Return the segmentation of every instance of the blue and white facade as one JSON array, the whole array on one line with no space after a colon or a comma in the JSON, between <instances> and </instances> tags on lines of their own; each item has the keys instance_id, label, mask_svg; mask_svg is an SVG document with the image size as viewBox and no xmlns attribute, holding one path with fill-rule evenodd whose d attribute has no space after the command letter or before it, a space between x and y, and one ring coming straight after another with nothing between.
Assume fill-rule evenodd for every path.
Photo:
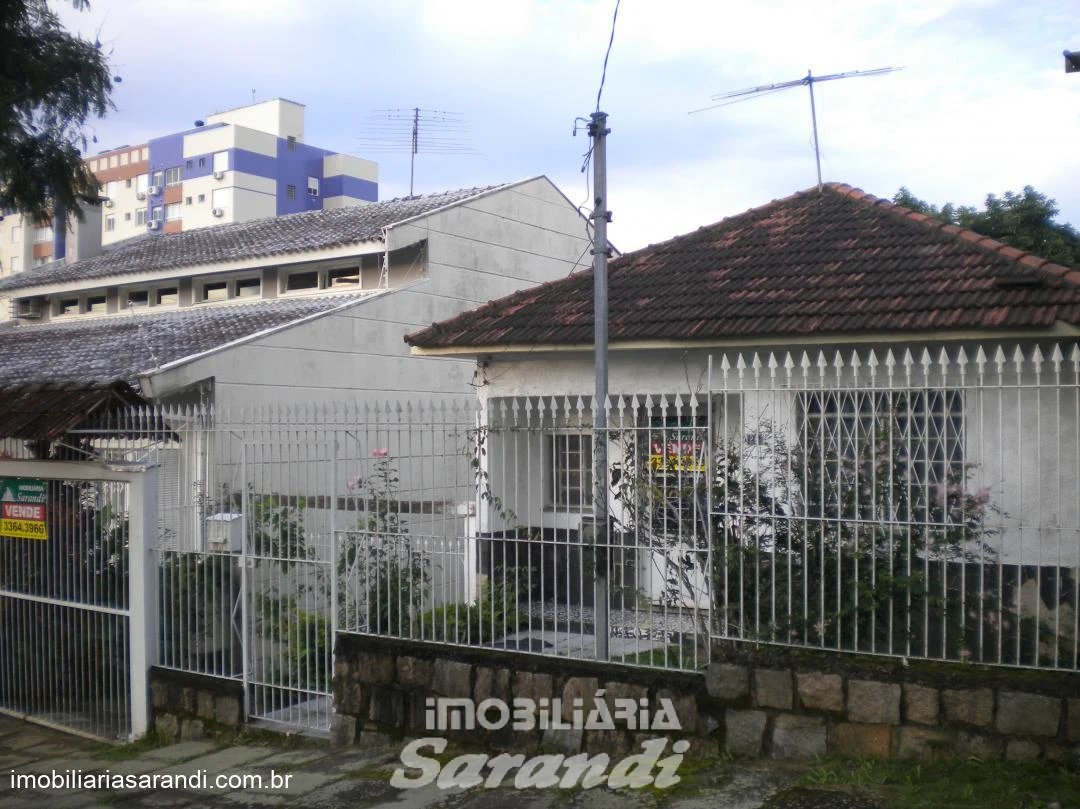
<instances>
[{"instance_id":1,"label":"blue and white facade","mask_svg":"<svg viewBox=\"0 0 1080 809\"><path fill-rule=\"evenodd\" d=\"M374 202L378 200L378 166L372 162L303 143L304 106L282 98L214 115L195 128L149 140L148 144L114 150L90 159L89 166L102 183L107 202L102 214L102 245L109 244L144 233L176 232L225 223Z\"/></svg>"}]
</instances>

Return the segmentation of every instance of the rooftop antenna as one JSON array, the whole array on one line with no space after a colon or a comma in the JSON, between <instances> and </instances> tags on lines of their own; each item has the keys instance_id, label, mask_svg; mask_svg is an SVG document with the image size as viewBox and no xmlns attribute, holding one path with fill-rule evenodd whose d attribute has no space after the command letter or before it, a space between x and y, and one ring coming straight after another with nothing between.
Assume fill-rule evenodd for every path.
<instances>
[{"instance_id":1,"label":"rooftop antenna","mask_svg":"<svg viewBox=\"0 0 1080 809\"><path fill-rule=\"evenodd\" d=\"M410 154L410 197L414 196L415 161L418 152L448 155L469 155L478 154L469 141L467 125L461 113L436 110L427 110L415 107L410 109L383 109L370 112L367 134L359 137L364 153L401 153L407 150Z\"/></svg>"},{"instance_id":2,"label":"rooftop antenna","mask_svg":"<svg viewBox=\"0 0 1080 809\"><path fill-rule=\"evenodd\" d=\"M822 187L822 181L814 89L815 83L847 78L875 76L902 70L900 67L884 67L863 71L852 71L815 77L809 69L805 77L799 79L713 95L710 100L722 102L692 111L688 114L694 114L748 100L756 96L804 85L809 88L809 92L813 131L813 137L817 174L817 185L819 192Z\"/></svg>"}]
</instances>

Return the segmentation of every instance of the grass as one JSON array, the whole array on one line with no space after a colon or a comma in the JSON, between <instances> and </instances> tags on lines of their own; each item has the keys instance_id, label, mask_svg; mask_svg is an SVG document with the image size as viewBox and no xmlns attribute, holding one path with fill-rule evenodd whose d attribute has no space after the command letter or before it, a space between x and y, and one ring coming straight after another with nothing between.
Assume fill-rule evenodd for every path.
<instances>
[{"instance_id":1,"label":"grass","mask_svg":"<svg viewBox=\"0 0 1080 809\"><path fill-rule=\"evenodd\" d=\"M889 809L1044 809L1055 804L1063 808L1080 806L1080 768L1074 763L988 761L969 757L926 762L823 759L812 765L800 782L805 786L844 786L877 799Z\"/></svg>"}]
</instances>

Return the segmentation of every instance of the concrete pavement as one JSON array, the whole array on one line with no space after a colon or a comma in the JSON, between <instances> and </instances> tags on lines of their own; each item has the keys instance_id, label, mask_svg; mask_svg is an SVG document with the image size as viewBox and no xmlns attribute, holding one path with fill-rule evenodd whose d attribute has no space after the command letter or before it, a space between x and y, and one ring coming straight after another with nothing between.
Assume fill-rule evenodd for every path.
<instances>
[{"instance_id":1,"label":"concrete pavement","mask_svg":"<svg viewBox=\"0 0 1080 809\"><path fill-rule=\"evenodd\" d=\"M402 809L489 809L511 805L519 809L655 809L704 809L711 807L742 809L843 806L858 809L875 805L858 801L815 800L800 792L797 805L781 797L802 770L797 764L715 762L705 766L690 759L679 769L684 781L669 789L528 789L500 788L440 789L436 786L400 790L391 785L391 773L400 765L401 743L370 747L335 748L319 741L263 737L221 744L210 741L189 741L154 748L146 745L112 748L0 715L0 804L6 809L79 809L145 807L219 809L247 807L310 807L314 809L364 809L369 806Z\"/></svg>"}]
</instances>

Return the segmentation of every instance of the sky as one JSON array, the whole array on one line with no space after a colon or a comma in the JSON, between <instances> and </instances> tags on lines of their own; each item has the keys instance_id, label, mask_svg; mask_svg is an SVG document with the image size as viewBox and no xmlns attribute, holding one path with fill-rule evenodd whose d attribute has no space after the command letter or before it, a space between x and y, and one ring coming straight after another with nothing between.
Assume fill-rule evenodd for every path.
<instances>
[{"instance_id":1,"label":"sky","mask_svg":"<svg viewBox=\"0 0 1080 809\"><path fill-rule=\"evenodd\" d=\"M980 206L987 195L1030 186L1058 201L1059 219L1080 228L1080 73L1064 74L1063 50L1080 50L1079 0L756 0L750 1L622 0L599 106L609 115L608 161L609 238L623 252L655 243L816 185L809 95L805 85L690 115L720 93L803 78L895 65L903 71L814 84L823 180L849 183L879 197L892 197L902 185L926 201ZM115 85L115 111L92 124L93 150L108 149L185 129L211 113L281 96L305 104L307 143L376 160L380 167L380 200L409 194L408 142L383 138L383 150L374 153L365 138L380 137L378 109L457 112L473 154L419 153L415 165L415 193L498 184L545 173L577 205L591 208L590 171L581 172L589 141L582 124L595 109L616 0L91 0L91 10L80 13L55 0L67 27L102 42L122 83Z\"/></svg>"}]
</instances>

